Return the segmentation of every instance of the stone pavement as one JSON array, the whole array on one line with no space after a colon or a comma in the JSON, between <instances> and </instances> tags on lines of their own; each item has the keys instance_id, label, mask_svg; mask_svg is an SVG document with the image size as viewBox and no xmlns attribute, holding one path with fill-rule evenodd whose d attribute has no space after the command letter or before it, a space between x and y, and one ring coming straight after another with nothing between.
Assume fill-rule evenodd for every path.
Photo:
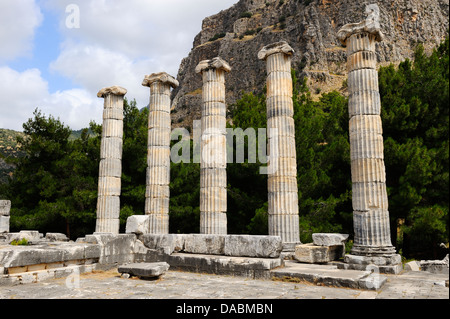
<instances>
[{"instance_id":1,"label":"stone pavement","mask_svg":"<svg viewBox=\"0 0 450 319\"><path fill-rule=\"evenodd\" d=\"M445 286L445 280L448 280L448 275L438 275L425 272L404 272L400 275L389 275L386 283L379 291L372 291L343 288L325 287L303 282L289 282L265 280L255 280L246 278L182 272L170 270L159 280L141 280L134 278L125 279L120 276L116 269L108 271L100 271L79 275L75 275L62 279L53 279L33 284L21 285L10 287L0 287L0 299L184 299L188 300L199 299L262 299L266 300L283 299L445 299L449 300L449 288Z\"/></svg>"}]
</instances>

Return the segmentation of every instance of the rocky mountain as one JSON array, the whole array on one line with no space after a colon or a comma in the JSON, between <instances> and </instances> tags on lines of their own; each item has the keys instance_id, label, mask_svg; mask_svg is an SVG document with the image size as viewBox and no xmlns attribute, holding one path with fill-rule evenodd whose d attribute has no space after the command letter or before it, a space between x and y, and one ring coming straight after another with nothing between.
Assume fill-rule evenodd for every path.
<instances>
[{"instance_id":1,"label":"rocky mountain","mask_svg":"<svg viewBox=\"0 0 450 319\"><path fill-rule=\"evenodd\" d=\"M20 155L20 146L18 145L16 140L17 136L19 136L23 135L23 133L11 130L5 129L0 129L0 154L6 157L10 156L15 157Z\"/></svg>"},{"instance_id":2,"label":"rocky mountain","mask_svg":"<svg viewBox=\"0 0 450 319\"><path fill-rule=\"evenodd\" d=\"M366 4L377 2L380 9L382 30L386 39L378 45L377 54L380 65L400 62L407 58L412 58L417 43L423 43L426 49L430 50L440 43L448 33L449 23L449 0L364 0L360 1L346 0L241 0L230 8L210 17L204 19L201 32L195 37L192 51L181 63L177 78L180 83L179 87L173 91L173 116L174 126L192 126L192 120L199 119L202 94L202 81L200 76L195 73L195 68L201 60L220 56L231 65L232 71L226 76L227 96L227 105L233 104L245 92L261 92L265 84L265 63L257 58L258 51L265 45L282 40L287 41L295 50L292 65L300 76L306 76L311 93L316 95L335 89L343 89L343 82L346 78L346 52L337 39L337 32L344 24L358 22L365 18L364 11Z\"/></svg>"}]
</instances>

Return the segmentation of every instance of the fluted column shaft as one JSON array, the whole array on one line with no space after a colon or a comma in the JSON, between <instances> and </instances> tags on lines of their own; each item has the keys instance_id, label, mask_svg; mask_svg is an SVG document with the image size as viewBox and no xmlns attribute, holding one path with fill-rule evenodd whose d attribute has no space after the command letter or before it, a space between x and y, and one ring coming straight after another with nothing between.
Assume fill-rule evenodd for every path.
<instances>
[{"instance_id":1,"label":"fluted column shaft","mask_svg":"<svg viewBox=\"0 0 450 319\"><path fill-rule=\"evenodd\" d=\"M269 170L268 181L268 211L269 235L280 236L285 244L289 243L296 244L300 243L299 234L299 217L296 156L294 115L293 102L293 88L291 72L291 56L294 51L286 42L279 42L264 47L259 53L258 57L266 61L267 67L267 125L269 132L269 141L268 146L270 154L269 165L273 168Z\"/></svg>"},{"instance_id":2,"label":"fluted column shaft","mask_svg":"<svg viewBox=\"0 0 450 319\"><path fill-rule=\"evenodd\" d=\"M376 53L376 42L381 41L383 36L379 29L378 16L379 12L376 4L367 8L368 19L358 24L350 24L343 27L338 35L342 43L347 46L348 64L349 114L350 119L349 126L351 157L353 215L354 221L354 243L352 251L352 255L366 256L387 255L396 253L391 243L390 227L384 158L383 131L381 117L381 106L379 90Z\"/></svg>"},{"instance_id":3,"label":"fluted column shaft","mask_svg":"<svg viewBox=\"0 0 450 319\"><path fill-rule=\"evenodd\" d=\"M110 233L119 234L120 222L119 220L120 212L121 177L122 169L123 128L123 103L124 95L128 92L124 89L118 86L102 89L97 96L104 99L103 123L100 156L97 211L96 233Z\"/></svg>"},{"instance_id":4,"label":"fluted column shaft","mask_svg":"<svg viewBox=\"0 0 450 319\"><path fill-rule=\"evenodd\" d=\"M223 60L218 57L211 60L202 61L196 68L196 72L201 74L203 78L203 99L201 125L201 161L200 184L200 234L227 234L227 186L226 163L227 159L226 142L226 115L225 92L225 73L231 70L230 66Z\"/></svg>"},{"instance_id":5,"label":"fluted column shaft","mask_svg":"<svg viewBox=\"0 0 450 319\"><path fill-rule=\"evenodd\" d=\"M349 102L349 116L352 180L352 199L354 214L354 226L355 236L352 254L359 255L396 252L391 243L385 168L384 159L383 128L382 130L380 99L378 84L378 73L376 67L376 56L375 52L376 36L367 32L359 32L348 37L347 42L348 66L348 85L350 97Z\"/></svg>"},{"instance_id":6,"label":"fluted column shaft","mask_svg":"<svg viewBox=\"0 0 450 319\"><path fill-rule=\"evenodd\" d=\"M142 85L150 88L149 118L148 125L148 147L146 187L145 214L149 216L149 227L148 232L151 234L168 234L169 230L170 170L170 152L171 118L170 114L171 106L170 91L171 87L178 87L178 82L174 78L166 73L158 73L145 77Z\"/></svg>"}]
</instances>

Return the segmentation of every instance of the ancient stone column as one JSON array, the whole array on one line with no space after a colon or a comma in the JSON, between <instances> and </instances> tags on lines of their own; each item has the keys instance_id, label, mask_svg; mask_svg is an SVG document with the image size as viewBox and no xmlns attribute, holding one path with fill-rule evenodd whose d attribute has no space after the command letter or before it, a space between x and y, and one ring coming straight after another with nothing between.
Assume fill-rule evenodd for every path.
<instances>
[{"instance_id":1,"label":"ancient stone column","mask_svg":"<svg viewBox=\"0 0 450 319\"><path fill-rule=\"evenodd\" d=\"M98 195L96 233L108 233L119 234L120 222L119 223L120 207L121 181L122 165L123 131L123 100L127 90L121 87L113 86L114 87L104 88L98 94L98 98L104 98L103 127L102 134L100 156Z\"/></svg>"},{"instance_id":2,"label":"ancient stone column","mask_svg":"<svg viewBox=\"0 0 450 319\"><path fill-rule=\"evenodd\" d=\"M227 208L227 187L226 164L227 160L226 143L226 115L225 92L225 73L231 71L230 65L219 57L213 59L201 61L195 71L203 76L203 97L201 127L201 170L200 177L201 181L200 190L200 234L227 234L227 218L226 214Z\"/></svg>"},{"instance_id":3,"label":"ancient stone column","mask_svg":"<svg viewBox=\"0 0 450 319\"><path fill-rule=\"evenodd\" d=\"M354 223L354 243L351 255L346 256L346 261L351 264L373 264L396 265L400 263L400 256L395 254L395 248L391 243L390 227L384 158L384 151L380 96L379 92L376 51L376 43L382 41L383 35L380 30L378 5L368 5L365 12L369 16L364 22L345 25L338 33L339 40L347 47L348 63L349 118L352 182L352 196ZM368 257L362 259L355 256Z\"/></svg>"},{"instance_id":4,"label":"ancient stone column","mask_svg":"<svg viewBox=\"0 0 450 319\"><path fill-rule=\"evenodd\" d=\"M296 156L295 135L293 100L293 86L291 74L291 57L294 51L286 42L282 41L264 47L258 54L258 58L267 62L267 122L269 141L268 146L270 155L268 178L268 197L269 235L280 236L284 244L284 251L294 251L296 244L300 244L299 233L299 217Z\"/></svg>"},{"instance_id":5,"label":"ancient stone column","mask_svg":"<svg viewBox=\"0 0 450 319\"><path fill-rule=\"evenodd\" d=\"M150 87L149 119L148 124L148 142L147 173L145 213L149 218L149 228L148 232L151 234L169 234L169 204L170 192L169 188L170 180L170 157L171 125L171 108L170 89L179 86L178 81L168 74L163 72L146 76L142 84L144 86Z\"/></svg>"}]
</instances>

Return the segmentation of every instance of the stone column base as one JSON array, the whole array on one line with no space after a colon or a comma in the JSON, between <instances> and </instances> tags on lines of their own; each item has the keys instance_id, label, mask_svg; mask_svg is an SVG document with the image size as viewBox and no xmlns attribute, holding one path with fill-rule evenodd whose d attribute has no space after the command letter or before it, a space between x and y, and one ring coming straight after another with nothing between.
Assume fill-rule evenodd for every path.
<instances>
[{"instance_id":1,"label":"stone column base","mask_svg":"<svg viewBox=\"0 0 450 319\"><path fill-rule=\"evenodd\" d=\"M351 251L352 255L363 256L391 256L395 254L396 254L396 250L394 246L389 245L383 246L374 246L360 245L354 244Z\"/></svg>"},{"instance_id":2,"label":"stone column base","mask_svg":"<svg viewBox=\"0 0 450 319\"><path fill-rule=\"evenodd\" d=\"M396 254L381 256L360 256L348 254L344 258L344 263L339 264L338 268L342 269L365 270L370 270L381 273L386 274L396 274L400 273L403 269L401 258L400 254Z\"/></svg>"}]
</instances>

